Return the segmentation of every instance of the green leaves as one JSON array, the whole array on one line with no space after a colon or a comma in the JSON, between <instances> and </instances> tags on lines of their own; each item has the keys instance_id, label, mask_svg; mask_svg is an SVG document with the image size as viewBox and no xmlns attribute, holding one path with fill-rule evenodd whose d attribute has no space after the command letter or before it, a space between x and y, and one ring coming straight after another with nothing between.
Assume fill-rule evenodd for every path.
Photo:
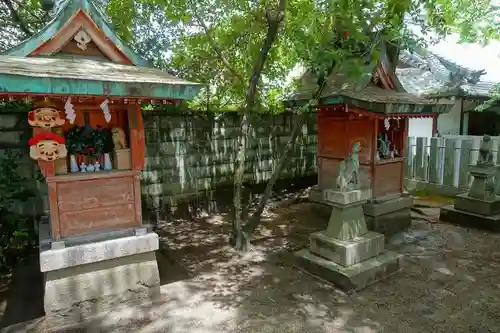
<instances>
[{"instance_id":1,"label":"green leaves","mask_svg":"<svg viewBox=\"0 0 500 333\"><path fill-rule=\"evenodd\" d=\"M301 66L320 75L332 66L357 77L368 64L375 64L379 58L379 42L383 41L394 48L418 49L430 41L442 38L452 32L459 32L463 41L484 41L499 38L500 26L496 19L499 9L490 5L490 0L317 0L296 0L287 2L284 21L270 50L259 83L257 94L260 108L281 109L281 102L292 89L289 76L292 69ZM277 9L278 0L139 0L109 0L106 10L120 38L130 42L137 51L152 61L155 66L169 69L179 76L205 84L206 88L194 103L198 107L206 107L209 103L212 107L234 109L240 108L243 104L255 60L259 55L268 27L265 15ZM41 28L48 18L42 11L38 0L27 0L14 3L14 10L21 20L15 21L11 11L5 5L7 0L0 0L0 18L8 25L3 35L0 27L0 48L5 48L13 39L16 43L25 37L24 28L34 32ZM427 38L415 35L415 28L419 28Z\"/></svg>"},{"instance_id":2,"label":"green leaves","mask_svg":"<svg viewBox=\"0 0 500 333\"><path fill-rule=\"evenodd\" d=\"M112 21L115 31L120 38L125 41L130 41L133 39L132 28L133 22L136 15L134 3L134 0L110 0L106 7L106 12L110 17Z\"/></svg>"},{"instance_id":3,"label":"green leaves","mask_svg":"<svg viewBox=\"0 0 500 333\"><path fill-rule=\"evenodd\" d=\"M383 41L396 50L400 47L414 49L425 46L425 40L415 34L408 24L418 25L425 34L435 34L438 38L459 30L465 38L496 38L491 23L488 28L479 26L474 22L491 14L492 10L486 0L475 1L471 0L385 0L381 2L372 0L353 1L349 0L327 1L316 1L298 0L288 2L284 23L270 52L262 76L258 92L262 108L281 109L281 100L285 98L291 87L287 80L288 73L299 64L310 70L318 76L324 75L332 66L356 77L362 76L366 68L375 65L380 56L379 43ZM175 14L170 16L185 25L185 35L175 49L170 66L181 69L188 78L205 83L208 88L198 101L199 105L213 104L219 107L239 108L245 99L245 88L251 74L254 59L258 56L267 27L265 20L265 11L276 6L274 1L260 1L256 2L207 0L195 3L169 1L168 10ZM196 19L196 15L210 28L206 30ZM208 15L208 7L221 9ZM191 22L187 19L182 19L182 15L193 18Z\"/></svg>"}]
</instances>

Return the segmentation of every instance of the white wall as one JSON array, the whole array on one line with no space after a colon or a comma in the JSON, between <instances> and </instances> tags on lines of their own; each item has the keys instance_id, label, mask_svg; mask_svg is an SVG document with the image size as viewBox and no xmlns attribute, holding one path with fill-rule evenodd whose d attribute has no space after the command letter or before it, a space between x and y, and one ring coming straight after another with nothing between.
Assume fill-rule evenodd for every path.
<instances>
[{"instance_id":1,"label":"white wall","mask_svg":"<svg viewBox=\"0 0 500 333\"><path fill-rule=\"evenodd\" d=\"M439 115L437 121L437 129L440 135L459 135L460 131L460 123L461 103L459 98L458 100L454 101L452 107L449 112ZM432 122L432 118L413 118L409 120L409 129L408 136L419 137L432 137L432 133L433 127ZM465 123L468 119L463 119Z\"/></svg>"},{"instance_id":2,"label":"white wall","mask_svg":"<svg viewBox=\"0 0 500 333\"><path fill-rule=\"evenodd\" d=\"M453 106L449 112L439 115L437 122L437 129L440 135L460 135L460 123L461 107L461 103L460 99L456 99Z\"/></svg>"},{"instance_id":3,"label":"white wall","mask_svg":"<svg viewBox=\"0 0 500 333\"><path fill-rule=\"evenodd\" d=\"M433 118L410 118L409 121L408 136L413 137L432 137L433 122Z\"/></svg>"}]
</instances>

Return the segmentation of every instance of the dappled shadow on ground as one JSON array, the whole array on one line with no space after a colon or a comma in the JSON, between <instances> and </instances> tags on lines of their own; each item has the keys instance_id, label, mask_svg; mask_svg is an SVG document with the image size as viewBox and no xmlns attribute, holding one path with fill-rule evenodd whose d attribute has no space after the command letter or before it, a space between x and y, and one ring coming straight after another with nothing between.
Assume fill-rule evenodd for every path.
<instances>
[{"instance_id":1,"label":"dappled shadow on ground","mask_svg":"<svg viewBox=\"0 0 500 333\"><path fill-rule=\"evenodd\" d=\"M168 270L159 269L162 280L170 282L182 280L200 273L212 270L217 263L230 261L236 255L227 247L231 228L229 212L214 215L207 215L189 219L176 219L158 222L155 230L160 238L160 258L170 266ZM306 203L307 192L300 191L284 194L271 200L268 206L262 214L262 223L253 235L252 244L269 252L279 249L295 249L306 245L310 233L325 228L327 221L322 218L314 218L313 206ZM173 277L171 270L181 271ZM163 276L163 272L167 273L169 277ZM307 223L299 223L299 221L307 221Z\"/></svg>"},{"instance_id":2,"label":"dappled shadow on ground","mask_svg":"<svg viewBox=\"0 0 500 333\"><path fill-rule=\"evenodd\" d=\"M265 214L265 221L256 234L253 251L240 257L227 246L228 221L222 216L212 216L193 221L165 223L159 232L174 261L180 262L192 278L163 286L162 290L166 303L153 311L147 312L152 322L141 327L138 332L241 332L419 332L500 332L500 279L497 274L500 263L500 236L456 227L437 221L437 208L420 209L428 218L415 220L411 229L406 233L394 238L387 247L405 254L405 263L401 273L352 295L346 295L332 286L294 268L293 251L307 245L309 233L325 228L327 222L324 215L318 214L316 204L294 200L274 202Z\"/></svg>"},{"instance_id":3,"label":"dappled shadow on ground","mask_svg":"<svg viewBox=\"0 0 500 333\"><path fill-rule=\"evenodd\" d=\"M257 240L249 253L240 256L227 246L228 224L224 216L208 216L189 221L178 220L159 224L158 229L161 238L164 261L158 261L164 281L176 281L162 285L162 302L156 305L132 307L122 306L79 331L74 329L66 332L87 332L94 328L96 332L185 333L316 332L320 333L437 332L500 332L500 279L498 273L500 266L500 236L439 223L436 219L437 208L424 208L427 220L414 221L411 230L393 237L388 247L405 254L405 264L401 273L352 295L346 295L330 285L295 269L293 254L296 249L306 246L309 234L326 226L327 220L315 213L315 204L294 200L274 202L266 212L266 220L256 234Z\"/></svg>"},{"instance_id":4,"label":"dappled shadow on ground","mask_svg":"<svg viewBox=\"0 0 500 333\"><path fill-rule=\"evenodd\" d=\"M33 319L43 316L43 292L42 275L39 269L39 265L38 256L34 255L19 264L13 269L12 274L3 277L1 282L0 300L2 317L0 323L0 328Z\"/></svg>"}]
</instances>

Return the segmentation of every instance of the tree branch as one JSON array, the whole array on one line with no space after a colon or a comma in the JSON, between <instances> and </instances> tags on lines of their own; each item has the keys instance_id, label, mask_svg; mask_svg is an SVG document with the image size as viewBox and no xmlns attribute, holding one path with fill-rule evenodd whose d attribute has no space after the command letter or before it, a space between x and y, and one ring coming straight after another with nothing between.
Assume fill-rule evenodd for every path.
<instances>
[{"instance_id":1,"label":"tree branch","mask_svg":"<svg viewBox=\"0 0 500 333\"><path fill-rule=\"evenodd\" d=\"M244 79L235 69L229 62L222 53L215 40L212 35L210 30L202 18L200 17L195 8L194 13L194 17L198 23L204 30L207 37L209 43L213 50L217 55L220 59L225 67L242 83L244 83Z\"/></svg>"},{"instance_id":2,"label":"tree branch","mask_svg":"<svg viewBox=\"0 0 500 333\"><path fill-rule=\"evenodd\" d=\"M276 39L279 28L285 16L286 0L280 0L277 9L277 13L273 15L270 11L266 11L266 18L268 26L267 34L260 51L259 55L255 60L248 88L246 94L246 108L249 110L253 108L255 104L258 83L261 77L261 74L268 56L270 50Z\"/></svg>"}]
</instances>

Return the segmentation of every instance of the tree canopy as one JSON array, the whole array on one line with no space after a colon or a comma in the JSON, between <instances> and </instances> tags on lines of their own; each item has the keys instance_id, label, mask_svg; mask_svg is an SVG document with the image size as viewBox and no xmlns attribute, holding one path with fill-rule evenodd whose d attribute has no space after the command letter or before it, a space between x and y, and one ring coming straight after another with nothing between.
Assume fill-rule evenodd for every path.
<instances>
[{"instance_id":1,"label":"tree canopy","mask_svg":"<svg viewBox=\"0 0 500 333\"><path fill-rule=\"evenodd\" d=\"M259 87L259 99L266 107L275 108L280 106L279 101L294 87L286 84L288 74L299 65L311 69L333 61L338 64L347 59L357 58L351 71L356 73L366 58L376 61L378 56L377 41L385 41L396 50L403 48L411 49L440 39L451 33L459 33L464 41L483 41L498 37L499 27L494 18L498 11L486 0L409 0L405 1L393 0L362 0L312 1L299 0L287 2L286 14L277 39L269 53ZM181 38L174 46L170 66L180 74L194 80L210 84L210 89L203 97L203 101L210 100L212 105L237 107L243 103L245 94L244 85L252 74L252 63L259 53L265 36L267 23L265 17L268 10L277 6L273 1L197 1L157 0L157 5L168 9L167 14L172 21L182 26Z\"/></svg>"},{"instance_id":2,"label":"tree canopy","mask_svg":"<svg viewBox=\"0 0 500 333\"><path fill-rule=\"evenodd\" d=\"M412 48L434 41L451 33L459 33L463 41L472 42L498 38L500 30L497 8L488 0L350 0L318 1L296 0L286 2L286 13L278 35L269 53L258 87L258 105L273 109L279 108L281 99L293 88L289 75L293 69L299 70L299 66L311 69L313 63L335 60L338 64L347 58L367 56L377 60L377 49L372 47L377 40L384 40L397 47ZM198 98L198 104L218 108L238 108L244 102L246 91L245 86L252 74L254 60L260 51L267 29L266 15L277 7L277 1L271 0L243 1L239 0L139 0L93 0L105 7L107 13L120 37L130 42L138 52L160 67L167 67L177 74L189 79L207 84L208 89ZM0 18L4 23L0 29L0 50L11 47L40 29L51 18L42 8L49 0L0 0ZM350 43L339 45L337 38L349 34ZM359 50L360 45L364 46L364 51Z\"/></svg>"}]
</instances>

